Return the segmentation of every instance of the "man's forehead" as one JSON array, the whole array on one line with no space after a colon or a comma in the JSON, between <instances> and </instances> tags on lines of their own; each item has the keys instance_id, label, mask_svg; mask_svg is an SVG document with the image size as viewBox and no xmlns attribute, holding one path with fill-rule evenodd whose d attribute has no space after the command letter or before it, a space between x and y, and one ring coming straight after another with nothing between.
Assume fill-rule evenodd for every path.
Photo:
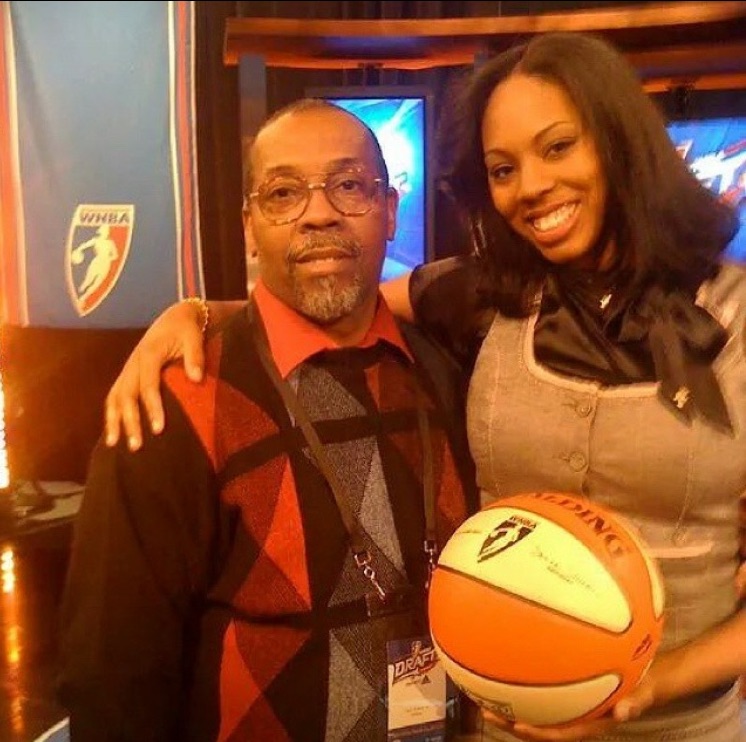
<instances>
[{"instance_id":1,"label":"man's forehead","mask_svg":"<svg viewBox=\"0 0 746 742\"><path fill-rule=\"evenodd\" d=\"M367 160L358 158L346 158L326 160L315 160L311 162L300 163L296 161L292 163L283 160L274 165L270 164L260 169L268 176L280 175L310 175L330 173L335 173L343 171L371 170L371 165Z\"/></svg>"},{"instance_id":2,"label":"man's forehead","mask_svg":"<svg viewBox=\"0 0 746 742\"><path fill-rule=\"evenodd\" d=\"M362 125L350 116L341 111L316 110L293 113L282 117L260 132L253 149L253 169L256 174L280 168L293 169L304 172L324 172L339 166L343 167L350 166L370 167L375 165L374 153L366 131Z\"/></svg>"}]
</instances>

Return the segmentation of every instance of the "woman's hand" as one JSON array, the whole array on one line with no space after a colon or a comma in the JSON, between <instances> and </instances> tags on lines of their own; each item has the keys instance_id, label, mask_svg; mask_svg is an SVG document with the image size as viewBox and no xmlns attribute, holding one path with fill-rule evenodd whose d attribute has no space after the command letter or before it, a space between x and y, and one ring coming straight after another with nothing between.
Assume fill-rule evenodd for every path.
<instances>
[{"instance_id":1,"label":"woman's hand","mask_svg":"<svg viewBox=\"0 0 746 742\"><path fill-rule=\"evenodd\" d=\"M619 723L636 718L654 703L655 673L650 671L631 693L617 703L612 712L600 718L561 727L535 726L520 722L510 722L486 710L483 711L485 721L509 732L516 737L527 742L577 742L608 733Z\"/></svg>"},{"instance_id":2,"label":"woman's hand","mask_svg":"<svg viewBox=\"0 0 746 742\"><path fill-rule=\"evenodd\" d=\"M746 493L740 498L740 552L741 564L737 575L736 584L738 593L742 600L746 600Z\"/></svg>"},{"instance_id":3,"label":"woman's hand","mask_svg":"<svg viewBox=\"0 0 746 742\"><path fill-rule=\"evenodd\" d=\"M632 692L618 702L611 712L600 718L560 727L543 726L539 727L520 722L510 722L486 710L482 710L485 721L509 732L516 737L527 742L577 742L608 733L619 723L637 718L655 702L656 675L659 671L653 670L655 663Z\"/></svg>"},{"instance_id":4,"label":"woman's hand","mask_svg":"<svg viewBox=\"0 0 746 742\"><path fill-rule=\"evenodd\" d=\"M520 722L512 723L484 709L483 714L485 722L508 732L519 739L529 742L577 742L607 732L615 726L617 722L612 717L607 716L591 721L565 727L536 727Z\"/></svg>"},{"instance_id":5,"label":"woman's hand","mask_svg":"<svg viewBox=\"0 0 746 742\"><path fill-rule=\"evenodd\" d=\"M153 323L130 355L108 394L105 403L105 438L107 446L114 446L118 442L122 427L127 438L128 447L135 452L142 444L142 431L139 404L142 400L153 434L159 434L164 426L164 416L160 391L161 370L167 363L183 357L185 370L188 377L195 382L201 380L204 366L203 336L202 332L204 313L196 303L183 301L169 306Z\"/></svg>"},{"instance_id":6,"label":"woman's hand","mask_svg":"<svg viewBox=\"0 0 746 742\"><path fill-rule=\"evenodd\" d=\"M647 672L634 689L617 703L610 714L599 719L563 727L536 727L521 723L511 723L485 711L485 720L507 730L520 739L532 742L575 742L605 733L618 723L638 718L647 709L703 690L733 681L746 671L746 611L741 611L727 621L691 642L668 652L657 655Z\"/></svg>"}]
</instances>

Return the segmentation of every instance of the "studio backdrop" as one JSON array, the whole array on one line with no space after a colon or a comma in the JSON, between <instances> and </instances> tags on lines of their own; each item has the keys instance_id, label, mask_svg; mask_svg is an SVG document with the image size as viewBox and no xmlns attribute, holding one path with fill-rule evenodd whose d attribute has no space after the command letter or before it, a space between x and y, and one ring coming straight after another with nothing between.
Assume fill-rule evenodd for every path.
<instances>
[{"instance_id":1,"label":"studio backdrop","mask_svg":"<svg viewBox=\"0 0 746 742\"><path fill-rule=\"evenodd\" d=\"M10 324L56 327L134 327L147 325L166 305L185 296L205 294L200 242L199 196L196 148L194 2L4 2L0 4L0 257L3 321Z\"/></svg>"}]
</instances>

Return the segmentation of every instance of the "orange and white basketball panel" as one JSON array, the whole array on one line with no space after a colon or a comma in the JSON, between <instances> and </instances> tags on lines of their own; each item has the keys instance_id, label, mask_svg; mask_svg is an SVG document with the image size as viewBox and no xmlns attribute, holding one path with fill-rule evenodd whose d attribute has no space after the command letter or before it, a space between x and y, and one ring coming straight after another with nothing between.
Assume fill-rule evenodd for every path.
<instances>
[{"instance_id":1,"label":"orange and white basketball panel","mask_svg":"<svg viewBox=\"0 0 746 742\"><path fill-rule=\"evenodd\" d=\"M652 605L655 617L660 618L663 613L665 601L665 588L659 566L657 562L652 555L649 546L644 542L639 533L636 526L625 518L617 514L616 518L626 529L630 537L636 545L645 562L650 579L650 585L652 597Z\"/></svg>"},{"instance_id":2,"label":"orange and white basketball panel","mask_svg":"<svg viewBox=\"0 0 746 742\"><path fill-rule=\"evenodd\" d=\"M563 683L625 668L626 672L634 672L636 650L644 638L645 626L636 624L625 634L612 633L460 574L437 567L430 590L430 632L447 654L457 658L462 665L478 673L517 683Z\"/></svg>"},{"instance_id":3,"label":"orange and white basketball panel","mask_svg":"<svg viewBox=\"0 0 746 742\"><path fill-rule=\"evenodd\" d=\"M523 685L501 682L474 673L451 661L441 648L435 645L445 670L455 683L478 703L510 719L517 719L536 726L558 725L570 722L592 713L604 705L621 686L622 680L618 675L609 674L582 681L558 685Z\"/></svg>"},{"instance_id":4,"label":"orange and white basketball panel","mask_svg":"<svg viewBox=\"0 0 746 742\"><path fill-rule=\"evenodd\" d=\"M454 533L440 554L439 565L467 574L475 579L549 608L613 632L624 632L631 624L631 609L625 594L604 563L578 538L552 521L536 513L510 508L497 507L481 511L473 516ZM526 527L521 529L521 520L526 521Z\"/></svg>"}]
</instances>

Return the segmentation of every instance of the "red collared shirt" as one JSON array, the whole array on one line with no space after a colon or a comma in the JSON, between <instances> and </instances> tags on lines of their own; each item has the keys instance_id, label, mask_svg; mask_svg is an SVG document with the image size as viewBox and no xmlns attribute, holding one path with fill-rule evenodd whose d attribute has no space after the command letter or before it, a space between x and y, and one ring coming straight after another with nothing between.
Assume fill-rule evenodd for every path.
<instances>
[{"instance_id":1,"label":"red collared shirt","mask_svg":"<svg viewBox=\"0 0 746 742\"><path fill-rule=\"evenodd\" d=\"M282 377L287 378L294 368L320 351L340 348L341 346L320 327L296 312L272 294L259 278L253 292L253 297L260 312L266 329L272 356ZM401 334L394 318L383 297L379 294L378 306L370 327L358 347L369 347L382 340L398 348L413 362L412 356Z\"/></svg>"}]
</instances>

